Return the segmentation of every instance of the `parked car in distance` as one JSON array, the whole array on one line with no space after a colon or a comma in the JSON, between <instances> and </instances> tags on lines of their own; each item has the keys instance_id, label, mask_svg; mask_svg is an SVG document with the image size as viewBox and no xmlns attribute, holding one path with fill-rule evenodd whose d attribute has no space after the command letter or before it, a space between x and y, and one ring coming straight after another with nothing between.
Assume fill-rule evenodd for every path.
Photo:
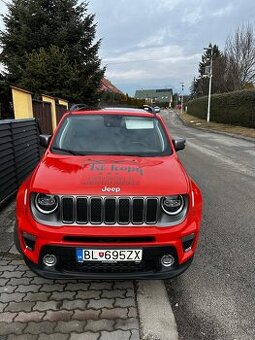
<instances>
[{"instance_id":1,"label":"parked car in distance","mask_svg":"<svg viewBox=\"0 0 255 340\"><path fill-rule=\"evenodd\" d=\"M159 113L160 111L160 107L156 106L154 108L155 113Z\"/></svg>"},{"instance_id":2,"label":"parked car in distance","mask_svg":"<svg viewBox=\"0 0 255 340\"><path fill-rule=\"evenodd\" d=\"M47 148L44 155L36 168L20 187L17 195L16 224L14 234L15 245L23 255L26 264L36 273L44 278L99 279L167 279L181 274L190 266L197 247L201 220L202 200L201 193L195 182L188 176L176 152L185 148L185 140L181 138L172 139L161 116L141 109L92 109L81 107L64 115L53 136L47 135L40 135L41 145Z\"/></svg>"}]
</instances>

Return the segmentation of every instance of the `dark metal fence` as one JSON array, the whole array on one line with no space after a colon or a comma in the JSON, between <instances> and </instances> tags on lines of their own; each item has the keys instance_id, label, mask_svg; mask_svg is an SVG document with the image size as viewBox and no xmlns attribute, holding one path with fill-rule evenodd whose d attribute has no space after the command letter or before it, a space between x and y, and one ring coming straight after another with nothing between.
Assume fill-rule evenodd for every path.
<instances>
[{"instance_id":1,"label":"dark metal fence","mask_svg":"<svg viewBox=\"0 0 255 340\"><path fill-rule=\"evenodd\" d=\"M56 104L56 112L57 124L58 124L62 117L67 111L67 110L66 106L58 104Z\"/></svg>"},{"instance_id":2,"label":"dark metal fence","mask_svg":"<svg viewBox=\"0 0 255 340\"><path fill-rule=\"evenodd\" d=\"M53 132L52 126L51 107L51 103L45 102L38 100L33 100L33 114L37 121L39 126L40 133L45 134L52 134Z\"/></svg>"},{"instance_id":3,"label":"dark metal fence","mask_svg":"<svg viewBox=\"0 0 255 340\"><path fill-rule=\"evenodd\" d=\"M37 124L35 119L22 119L20 120L4 120L0 121L0 205L8 199L15 193L22 182L34 168L40 159L39 148L38 131Z\"/></svg>"}]
</instances>

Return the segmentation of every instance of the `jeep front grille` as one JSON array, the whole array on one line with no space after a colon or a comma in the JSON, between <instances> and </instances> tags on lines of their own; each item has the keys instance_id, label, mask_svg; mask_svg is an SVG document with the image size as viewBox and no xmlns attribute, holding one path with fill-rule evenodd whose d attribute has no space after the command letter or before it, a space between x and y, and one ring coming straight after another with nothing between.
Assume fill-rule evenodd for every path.
<instances>
[{"instance_id":1,"label":"jeep front grille","mask_svg":"<svg viewBox=\"0 0 255 340\"><path fill-rule=\"evenodd\" d=\"M133 198L125 197L81 197L65 196L61 198L61 219L63 224L71 224L75 223L80 224L105 224L107 225L120 224L124 225L129 224L137 225L142 224L156 224L158 220L159 202L158 198L152 197L131 197Z\"/></svg>"}]
</instances>

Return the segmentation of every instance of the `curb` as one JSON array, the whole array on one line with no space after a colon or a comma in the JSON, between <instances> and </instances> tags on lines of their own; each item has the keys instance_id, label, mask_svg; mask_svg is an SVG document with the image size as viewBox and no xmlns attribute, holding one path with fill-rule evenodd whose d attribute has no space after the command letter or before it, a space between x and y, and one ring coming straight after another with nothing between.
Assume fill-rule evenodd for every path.
<instances>
[{"instance_id":1,"label":"curb","mask_svg":"<svg viewBox=\"0 0 255 340\"><path fill-rule=\"evenodd\" d=\"M140 321L141 340L178 340L178 333L175 319L169 300L165 286L164 282L160 280L146 280L142 281L137 281L137 300L139 317Z\"/></svg>"},{"instance_id":2,"label":"curb","mask_svg":"<svg viewBox=\"0 0 255 340\"><path fill-rule=\"evenodd\" d=\"M201 127L195 126L191 124L189 124L183 121L183 120L178 113L174 110L172 110L176 115L178 118L183 124L185 126L189 127L203 131L209 132L213 133L227 136L232 137L238 139L240 139L251 142L255 144L255 138L249 137L247 137L240 135L224 132Z\"/></svg>"}]
</instances>

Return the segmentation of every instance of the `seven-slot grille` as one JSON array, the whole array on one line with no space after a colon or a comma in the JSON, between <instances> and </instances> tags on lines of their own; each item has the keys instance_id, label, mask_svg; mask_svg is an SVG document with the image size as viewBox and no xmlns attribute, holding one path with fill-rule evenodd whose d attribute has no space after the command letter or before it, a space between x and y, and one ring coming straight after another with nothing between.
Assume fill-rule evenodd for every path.
<instances>
[{"instance_id":1,"label":"seven-slot grille","mask_svg":"<svg viewBox=\"0 0 255 340\"><path fill-rule=\"evenodd\" d=\"M94 224L105 224L109 225L118 224L132 224L137 225L145 223L146 224L156 224L158 220L159 201L158 198L152 197L131 197L133 198L125 197L76 197L70 196L70 197L61 197L61 219L63 224L71 224L75 223L80 224L85 224L89 223Z\"/></svg>"}]
</instances>

